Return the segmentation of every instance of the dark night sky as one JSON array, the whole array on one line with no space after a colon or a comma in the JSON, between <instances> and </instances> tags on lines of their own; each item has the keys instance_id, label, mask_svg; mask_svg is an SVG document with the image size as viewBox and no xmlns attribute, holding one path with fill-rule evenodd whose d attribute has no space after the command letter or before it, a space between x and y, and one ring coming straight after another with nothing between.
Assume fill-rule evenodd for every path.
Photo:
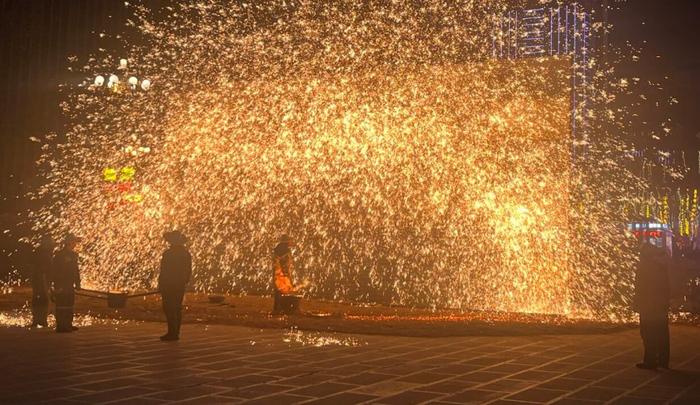
<instances>
[{"instance_id":1,"label":"dark night sky","mask_svg":"<svg viewBox=\"0 0 700 405\"><path fill-rule=\"evenodd\" d=\"M615 26L614 31L610 38L611 43L618 45L628 40L634 45L642 49L641 63L621 67L627 71L638 70L634 75L651 80L662 82L667 94L676 97L680 102L672 108L664 109L659 115L669 115L674 123L674 132L667 141L668 145L695 149L700 148L700 141L696 136L700 131L700 112L697 107L700 96L700 52L700 26L697 19L700 14L700 0L628 0L620 6L620 10L610 13L610 20ZM618 5L611 0L611 5ZM663 80L667 75L669 80Z\"/></svg>"},{"instance_id":2,"label":"dark night sky","mask_svg":"<svg viewBox=\"0 0 700 405\"><path fill-rule=\"evenodd\" d=\"M71 54L82 56L96 48L94 30L118 31L124 19L123 0L0 0L0 112L0 168L4 176L0 179L0 197L20 193L19 179L31 170L38 148L27 141L28 136L39 136L58 126L57 83L65 77L66 57ZM696 136L700 131L700 114L695 105L700 98L700 55L696 50L700 35L700 26L696 21L700 11L700 0L608 0L610 4L621 9L610 13L610 20L616 27L608 39L614 46L629 41L643 49L642 63L620 67L631 75L648 80L663 82L667 96L676 96L681 103L672 108L649 108L642 111L652 123L668 116L673 120L674 133L656 146L690 149L700 149L700 140ZM7 172L15 175L14 180L8 180ZM589 3L603 0L581 0ZM0 198L0 210L4 206Z\"/></svg>"}]
</instances>

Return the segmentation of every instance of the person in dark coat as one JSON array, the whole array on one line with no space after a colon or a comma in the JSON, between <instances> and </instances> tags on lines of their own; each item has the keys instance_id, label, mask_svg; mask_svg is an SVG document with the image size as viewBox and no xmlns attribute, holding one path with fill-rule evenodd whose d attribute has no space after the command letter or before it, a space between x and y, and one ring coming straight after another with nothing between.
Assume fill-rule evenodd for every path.
<instances>
[{"instance_id":1,"label":"person in dark coat","mask_svg":"<svg viewBox=\"0 0 700 405\"><path fill-rule=\"evenodd\" d=\"M164 341L174 341L179 339L180 328L182 319L182 303L184 296L186 286L191 277L192 267L192 261L191 256L185 245L186 241L186 237L178 231L164 233L164 238L170 245L168 249L163 253L160 265L160 273L158 281L158 287L162 297L163 308L168 325L168 332L159 339Z\"/></svg>"},{"instance_id":2,"label":"person in dark coat","mask_svg":"<svg viewBox=\"0 0 700 405\"><path fill-rule=\"evenodd\" d=\"M71 332L79 329L72 325L74 313L75 290L80 288L80 279L78 255L75 250L80 240L76 235L70 234L64 239L63 248L56 252L53 258L51 279L53 288L53 294L56 306L55 316L56 318L56 332L63 333Z\"/></svg>"},{"instance_id":3,"label":"person in dark coat","mask_svg":"<svg viewBox=\"0 0 700 405\"><path fill-rule=\"evenodd\" d=\"M32 290L32 322L31 327L48 327L47 321L49 301L49 291L50 275L53 257L53 252L55 248L55 243L51 237L45 235L42 239L39 245L34 252L31 280Z\"/></svg>"},{"instance_id":4,"label":"person in dark coat","mask_svg":"<svg viewBox=\"0 0 700 405\"><path fill-rule=\"evenodd\" d=\"M640 317L640 332L644 347L644 355L643 362L635 365L639 368L645 369L668 368L670 357L670 346L668 316L670 293L668 270L668 259L664 249L656 247L646 242L641 245L640 259L635 276L635 287L634 306Z\"/></svg>"}]
</instances>

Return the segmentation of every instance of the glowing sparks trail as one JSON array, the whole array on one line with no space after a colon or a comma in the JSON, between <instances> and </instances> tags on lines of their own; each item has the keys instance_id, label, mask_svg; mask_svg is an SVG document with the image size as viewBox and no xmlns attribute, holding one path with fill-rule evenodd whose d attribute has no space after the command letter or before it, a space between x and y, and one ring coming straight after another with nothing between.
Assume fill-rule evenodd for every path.
<instances>
[{"instance_id":1,"label":"glowing sparks trail","mask_svg":"<svg viewBox=\"0 0 700 405\"><path fill-rule=\"evenodd\" d=\"M21 308L10 310L0 311L0 326L7 327L18 327L27 328L32 322L32 312L29 305L26 305ZM92 316L88 313L86 314L80 314L75 316L73 324L76 326L81 327L100 324L107 325L123 325L128 321L124 321L112 319L104 319ZM48 328L55 328L55 318L53 314L48 315Z\"/></svg>"},{"instance_id":2,"label":"glowing sparks trail","mask_svg":"<svg viewBox=\"0 0 700 405\"><path fill-rule=\"evenodd\" d=\"M132 47L128 61L117 63L116 54L92 60L84 68L86 84L72 90L64 107L73 125L63 144L52 139L41 162L48 182L34 196L54 203L32 214L37 230L59 234L68 229L87 237L82 255L86 285L135 288L151 287L162 247L161 232L175 226L190 235L198 289L261 293L270 284L269 252L278 234L291 233L299 243L297 275L308 281L308 293L318 297L429 306L606 317L618 317L629 281L632 256L625 252L625 237L617 204L627 189L618 183L605 186L601 179L629 178L629 172L612 160L601 167L583 160L573 168L570 159L570 60L555 58L510 62L490 60L492 26L507 2L462 1L452 4L399 2L389 5L351 2L262 2L234 5L212 0L182 4L157 16L138 6L134 26L143 45ZM98 86L95 77L117 66L132 88ZM587 155L591 161L625 146L603 141ZM140 76L149 77L147 86L137 87ZM615 188L619 197L604 194Z\"/></svg>"},{"instance_id":3,"label":"glowing sparks trail","mask_svg":"<svg viewBox=\"0 0 700 405\"><path fill-rule=\"evenodd\" d=\"M367 345L367 343L353 337L336 334L325 334L301 331L294 328L285 333L282 340L286 343L297 344L305 346L323 347L328 346L336 346L355 347Z\"/></svg>"}]
</instances>

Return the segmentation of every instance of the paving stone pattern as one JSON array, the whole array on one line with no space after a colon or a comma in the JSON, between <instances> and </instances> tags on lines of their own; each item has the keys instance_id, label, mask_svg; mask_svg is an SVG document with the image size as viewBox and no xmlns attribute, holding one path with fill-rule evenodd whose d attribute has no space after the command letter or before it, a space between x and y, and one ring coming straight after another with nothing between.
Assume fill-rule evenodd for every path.
<instances>
[{"instance_id":1,"label":"paving stone pattern","mask_svg":"<svg viewBox=\"0 0 700 405\"><path fill-rule=\"evenodd\" d=\"M601 335L501 337L415 338L383 336L355 336L276 330L262 330L229 326L184 325L181 342L162 343L157 338L164 328L162 323L131 323L124 325L102 325L85 327L73 334L57 334L47 330L31 330L20 328L0 328L0 358L3 374L0 378L0 403L131 404L193 403L312 404L448 404L481 403L521 405L534 403L591 405L604 403L625 404L700 404L700 328L676 327L672 328L672 371L661 372L638 370L633 365L641 357L641 345L637 330ZM329 344L329 337L342 343L355 342L356 346Z\"/></svg>"}]
</instances>

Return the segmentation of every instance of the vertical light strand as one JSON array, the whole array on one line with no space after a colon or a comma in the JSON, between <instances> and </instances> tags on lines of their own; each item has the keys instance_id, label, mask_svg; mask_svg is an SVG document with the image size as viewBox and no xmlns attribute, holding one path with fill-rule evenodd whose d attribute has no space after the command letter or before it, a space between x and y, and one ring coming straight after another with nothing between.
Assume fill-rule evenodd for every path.
<instances>
[{"instance_id":1,"label":"vertical light strand","mask_svg":"<svg viewBox=\"0 0 700 405\"><path fill-rule=\"evenodd\" d=\"M698 191L697 189L693 189L693 197L692 201L690 218L691 228L689 234L694 237L696 232L697 215L698 211L697 212L698 202Z\"/></svg>"}]
</instances>

